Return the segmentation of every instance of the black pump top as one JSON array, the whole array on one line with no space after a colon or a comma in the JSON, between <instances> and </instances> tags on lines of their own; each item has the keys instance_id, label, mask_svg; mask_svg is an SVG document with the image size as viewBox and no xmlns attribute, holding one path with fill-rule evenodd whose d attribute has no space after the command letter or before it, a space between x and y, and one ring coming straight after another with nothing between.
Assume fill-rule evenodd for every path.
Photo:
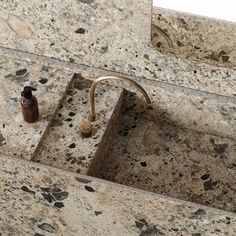
<instances>
[{"instance_id":1,"label":"black pump top","mask_svg":"<svg viewBox=\"0 0 236 236\"><path fill-rule=\"evenodd\" d=\"M36 91L37 89L34 88L29 86L25 86L23 92L22 91L21 96L25 98L25 99L29 99L28 100L32 98L32 91Z\"/></svg>"}]
</instances>

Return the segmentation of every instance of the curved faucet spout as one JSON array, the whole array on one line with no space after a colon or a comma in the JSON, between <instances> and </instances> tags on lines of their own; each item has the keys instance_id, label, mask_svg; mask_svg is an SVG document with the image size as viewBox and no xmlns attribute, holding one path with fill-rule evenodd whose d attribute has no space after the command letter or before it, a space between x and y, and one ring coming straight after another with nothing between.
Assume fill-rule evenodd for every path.
<instances>
[{"instance_id":1,"label":"curved faucet spout","mask_svg":"<svg viewBox=\"0 0 236 236\"><path fill-rule=\"evenodd\" d=\"M147 103L150 104L151 102L151 100L145 89L139 84L136 82L128 78L119 76L103 76L105 77L100 77L95 80L92 85L89 92L89 103L90 105L89 118L91 121L95 121L96 117L95 104L95 91L97 86L101 81L111 79L120 80L125 81L134 86L138 90L142 93L145 98Z\"/></svg>"}]
</instances>

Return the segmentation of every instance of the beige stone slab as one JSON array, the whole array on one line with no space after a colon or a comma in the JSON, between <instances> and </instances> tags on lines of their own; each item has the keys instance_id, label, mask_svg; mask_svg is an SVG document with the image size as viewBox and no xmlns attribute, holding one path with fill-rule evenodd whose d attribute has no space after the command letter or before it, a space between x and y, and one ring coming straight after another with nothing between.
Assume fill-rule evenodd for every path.
<instances>
[{"instance_id":1,"label":"beige stone slab","mask_svg":"<svg viewBox=\"0 0 236 236\"><path fill-rule=\"evenodd\" d=\"M15 49L49 57L52 57L77 63L92 66L141 77L151 80L156 80L166 82L177 85L223 95L234 97L236 88L235 75L236 71L206 64L168 56L158 52L151 43L151 0L133 1L117 1L113 0L79 1L72 0L66 1L56 1L52 2L47 0L39 2L35 0L24 2L7 2L1 3L1 11L0 16L3 28L0 35L0 45L4 47ZM215 29L220 30L222 26L220 22Z\"/></svg>"},{"instance_id":2,"label":"beige stone slab","mask_svg":"<svg viewBox=\"0 0 236 236\"><path fill-rule=\"evenodd\" d=\"M157 50L164 54L192 60L196 60L223 67L235 68L236 62L236 43L235 39L236 35L236 24L232 22L222 21L205 17L201 17L181 12L177 12L155 7L153 8L152 29L152 41Z\"/></svg>"},{"instance_id":3,"label":"beige stone slab","mask_svg":"<svg viewBox=\"0 0 236 236\"><path fill-rule=\"evenodd\" d=\"M2 46L41 55L74 61L91 65L103 65L113 59L113 61L123 59L129 55L133 55L132 51L127 51L124 46L129 42L134 42L139 41L149 43L150 37L151 27L146 28L147 22L150 18L151 2L146 0L137 1L133 0L107 0L92 0L88 1L84 0L71 0L67 1L56 0L52 2L49 0L39 1L36 0L24 2L12 2L6 1L1 3L1 8L0 17L2 30L0 36ZM142 29L143 29L150 34L143 34ZM133 23L138 21L138 25ZM142 14L142 20L139 19Z\"/></svg>"},{"instance_id":4,"label":"beige stone slab","mask_svg":"<svg viewBox=\"0 0 236 236\"><path fill-rule=\"evenodd\" d=\"M91 236L96 235L107 236L114 235L118 236L129 235L156 235L160 234L174 236L178 233L184 236L203 234L220 236L236 234L236 218L235 214L217 210L199 205L164 197L160 195L137 190L76 174L72 174L64 171L30 163L8 157L1 156L0 161L1 185L0 194L1 198L0 229L3 235L21 236L30 235L72 235Z\"/></svg>"}]
</instances>

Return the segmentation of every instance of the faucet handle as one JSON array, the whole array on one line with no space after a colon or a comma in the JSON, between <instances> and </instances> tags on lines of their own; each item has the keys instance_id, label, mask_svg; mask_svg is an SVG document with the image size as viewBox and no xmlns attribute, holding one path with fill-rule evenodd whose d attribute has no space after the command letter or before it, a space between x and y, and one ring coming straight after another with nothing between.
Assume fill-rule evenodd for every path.
<instances>
[{"instance_id":1,"label":"faucet handle","mask_svg":"<svg viewBox=\"0 0 236 236\"><path fill-rule=\"evenodd\" d=\"M91 137L93 132L93 127L91 123L91 122L84 120L83 120L80 125L79 130L80 133L82 137L87 138Z\"/></svg>"}]
</instances>

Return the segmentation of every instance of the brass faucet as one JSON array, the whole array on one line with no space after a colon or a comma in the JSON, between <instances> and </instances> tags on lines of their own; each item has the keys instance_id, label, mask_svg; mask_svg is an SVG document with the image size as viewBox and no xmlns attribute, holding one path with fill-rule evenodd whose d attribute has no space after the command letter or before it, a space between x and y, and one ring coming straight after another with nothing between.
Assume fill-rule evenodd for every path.
<instances>
[{"instance_id":1,"label":"brass faucet","mask_svg":"<svg viewBox=\"0 0 236 236\"><path fill-rule=\"evenodd\" d=\"M97 86L101 81L111 79L120 80L125 81L129 83L135 87L142 93L145 98L147 103L150 104L151 102L151 100L145 89L139 84L136 82L128 78L119 76L103 76L105 77L100 77L95 80L92 85L89 92L89 103L90 107L89 114L89 120L91 121L95 121L96 119L95 102L95 91Z\"/></svg>"}]
</instances>

